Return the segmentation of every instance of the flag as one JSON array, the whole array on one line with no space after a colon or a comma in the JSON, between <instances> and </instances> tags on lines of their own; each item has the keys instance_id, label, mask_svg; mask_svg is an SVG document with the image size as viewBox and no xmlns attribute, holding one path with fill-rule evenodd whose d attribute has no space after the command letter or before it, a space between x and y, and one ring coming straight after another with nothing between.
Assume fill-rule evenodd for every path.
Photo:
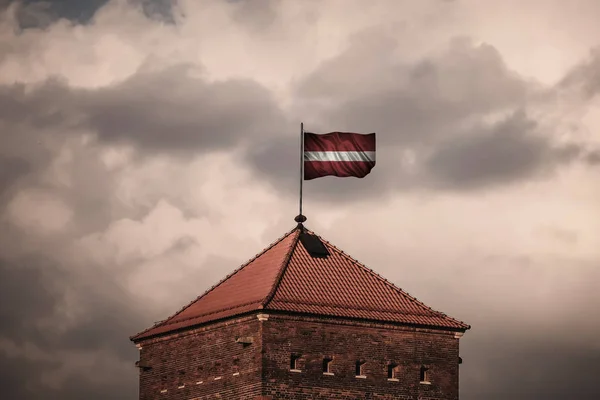
<instances>
[{"instance_id":1,"label":"flag","mask_svg":"<svg viewBox=\"0 0 600 400\"><path fill-rule=\"evenodd\" d=\"M342 132L333 132L325 134L319 134L304 132L304 180L310 180L326 176L349 177L364 178L375 165L375 152L376 148L375 133L365 134Z\"/></svg>"}]
</instances>

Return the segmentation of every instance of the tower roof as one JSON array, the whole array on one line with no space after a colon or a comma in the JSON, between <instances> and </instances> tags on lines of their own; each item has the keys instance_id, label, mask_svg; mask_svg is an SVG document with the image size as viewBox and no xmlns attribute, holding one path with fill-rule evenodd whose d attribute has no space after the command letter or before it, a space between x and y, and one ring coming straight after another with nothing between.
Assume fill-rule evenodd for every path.
<instances>
[{"instance_id":1,"label":"tower roof","mask_svg":"<svg viewBox=\"0 0 600 400\"><path fill-rule=\"evenodd\" d=\"M134 341L262 309L316 315L378 321L463 331L469 329L469 325L430 308L318 236L299 225L171 317L132 337Z\"/></svg>"}]
</instances>

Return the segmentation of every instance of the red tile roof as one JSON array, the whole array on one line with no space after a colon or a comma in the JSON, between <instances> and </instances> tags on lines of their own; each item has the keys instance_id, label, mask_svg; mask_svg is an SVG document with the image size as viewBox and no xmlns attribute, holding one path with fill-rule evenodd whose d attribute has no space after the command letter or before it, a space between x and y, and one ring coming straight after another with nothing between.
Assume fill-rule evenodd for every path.
<instances>
[{"instance_id":1,"label":"red tile roof","mask_svg":"<svg viewBox=\"0 0 600 400\"><path fill-rule=\"evenodd\" d=\"M467 324L435 311L381 277L328 242L320 238L329 252L326 258L313 258L299 241L301 229L295 228L195 300L171 317L132 337L134 341L261 309L339 317L343 317L451 329L463 331L470 328Z\"/></svg>"}]
</instances>

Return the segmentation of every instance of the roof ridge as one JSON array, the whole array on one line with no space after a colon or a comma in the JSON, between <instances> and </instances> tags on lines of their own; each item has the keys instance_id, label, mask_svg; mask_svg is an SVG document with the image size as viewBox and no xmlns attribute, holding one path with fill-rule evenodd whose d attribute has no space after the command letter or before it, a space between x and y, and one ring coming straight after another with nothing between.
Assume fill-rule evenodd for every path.
<instances>
[{"instance_id":1,"label":"roof ridge","mask_svg":"<svg viewBox=\"0 0 600 400\"><path fill-rule=\"evenodd\" d=\"M265 308L269 304L273 298L285 273L290 262L292 256L296 248L299 241L300 235L300 230L298 226L291 232L298 231L295 238L283 260L282 265L278 274L273 284L271 289L267 295L261 303L261 308Z\"/></svg>"},{"instance_id":2,"label":"roof ridge","mask_svg":"<svg viewBox=\"0 0 600 400\"><path fill-rule=\"evenodd\" d=\"M171 324L165 324L165 322L173 318L191 306L209 293L211 292L228 279L237 273L278 244L295 231L298 228L296 227L289 231L273 242L267 247L226 276L208 289L202 294L198 296L193 300L173 314L165 319L156 323L152 326L130 337L130 339L138 337L151 330L160 326L166 326ZM178 322L188 320L184 319Z\"/></svg>"},{"instance_id":3,"label":"roof ridge","mask_svg":"<svg viewBox=\"0 0 600 400\"><path fill-rule=\"evenodd\" d=\"M344 251L340 249L314 232L309 230L311 234L318 236L320 240L324 242L349 261L355 264L394 290L408 297L409 300L429 310L435 314L442 316L462 325L466 327L466 329L470 329L470 326L462 321L455 319L444 313L436 310L428 306L407 292L380 275L373 270L344 252Z\"/></svg>"}]
</instances>

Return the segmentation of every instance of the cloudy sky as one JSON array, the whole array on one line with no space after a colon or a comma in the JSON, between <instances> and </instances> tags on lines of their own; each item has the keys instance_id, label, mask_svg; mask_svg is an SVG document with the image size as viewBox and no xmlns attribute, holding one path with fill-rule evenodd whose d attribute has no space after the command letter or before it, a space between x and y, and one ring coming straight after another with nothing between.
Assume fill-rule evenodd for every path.
<instances>
[{"instance_id":1,"label":"cloudy sky","mask_svg":"<svg viewBox=\"0 0 600 400\"><path fill-rule=\"evenodd\" d=\"M0 1L0 380L3 399L134 399L137 395L137 351L127 338L177 310L294 226L297 204L299 123L316 132L339 130L378 133L378 164L366 179L321 179L305 183L306 225L427 304L473 325L461 341L461 399L470 400L600 399L600 393L600 173L600 3L596 0L406 0L177 0L112 0Z\"/></svg>"}]
</instances>

